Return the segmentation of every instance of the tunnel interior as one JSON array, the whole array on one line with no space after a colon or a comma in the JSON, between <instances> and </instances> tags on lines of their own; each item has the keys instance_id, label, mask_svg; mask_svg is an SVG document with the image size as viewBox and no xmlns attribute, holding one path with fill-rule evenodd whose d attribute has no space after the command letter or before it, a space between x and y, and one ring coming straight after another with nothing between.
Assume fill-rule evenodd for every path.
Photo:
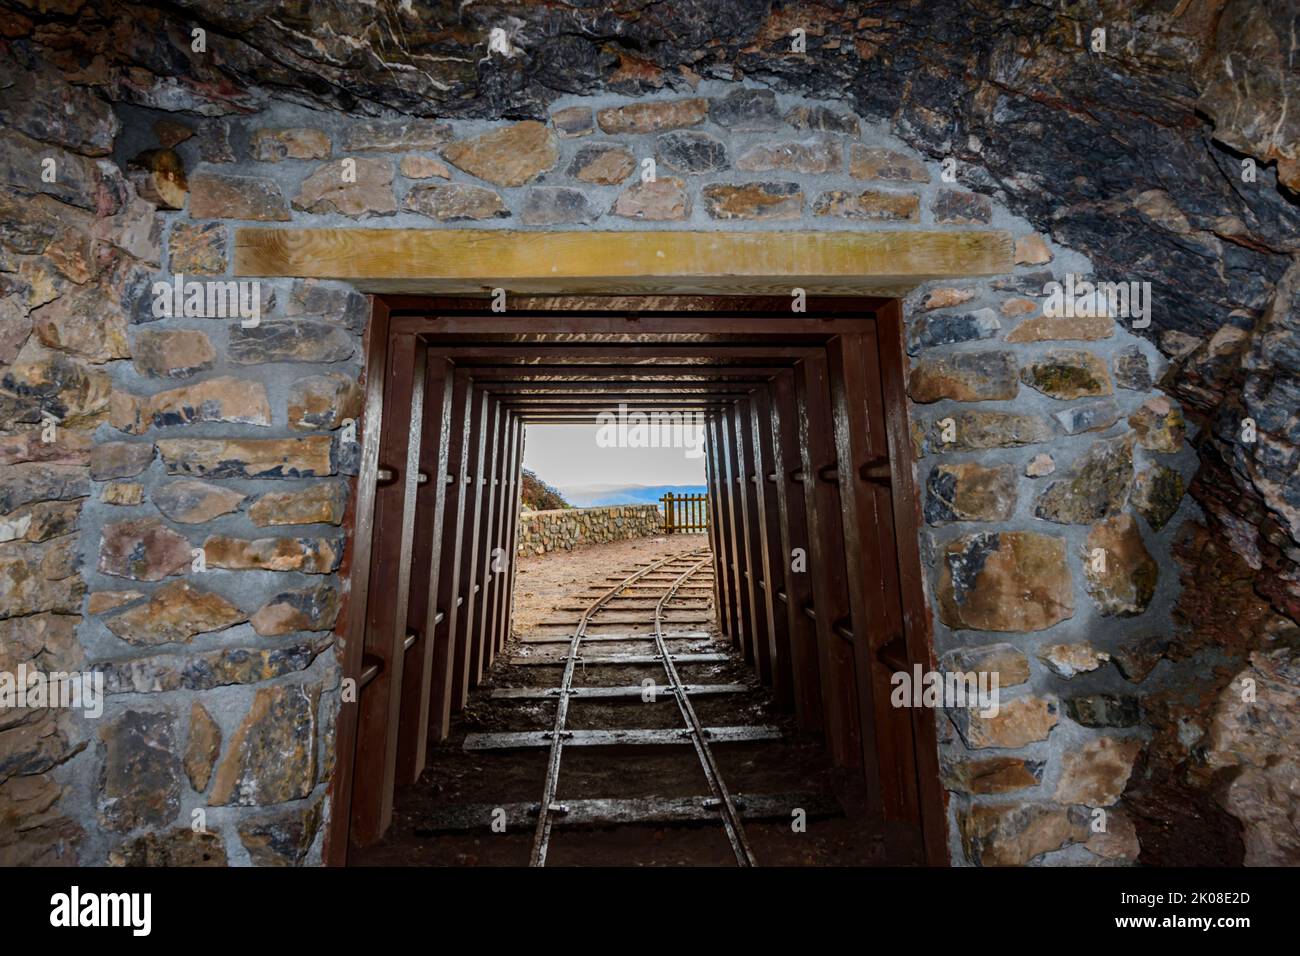
<instances>
[{"instance_id":1,"label":"tunnel interior","mask_svg":"<svg viewBox=\"0 0 1300 956\"><path fill-rule=\"evenodd\" d=\"M905 410L901 310L896 299L812 296L798 312L787 297L651 296L475 298L377 297L368 333L367 378L347 632L343 678L355 681L358 707L341 710L330 853L336 862L356 859L388 834L401 790L415 785L511 638L523 446L529 424L616 421L656 412L659 423L698 422L703 429L707 484L707 528L693 552L644 579L682 587L706 594L717 618L710 623L798 734L819 742L827 762L857 797L854 812L890 834L887 863L947 862L933 711L890 706L891 674L933 661L922 593L917 504ZM537 775L539 806L552 807L553 784L544 767ZM555 764L567 733L561 717L549 748Z\"/></svg>"}]
</instances>

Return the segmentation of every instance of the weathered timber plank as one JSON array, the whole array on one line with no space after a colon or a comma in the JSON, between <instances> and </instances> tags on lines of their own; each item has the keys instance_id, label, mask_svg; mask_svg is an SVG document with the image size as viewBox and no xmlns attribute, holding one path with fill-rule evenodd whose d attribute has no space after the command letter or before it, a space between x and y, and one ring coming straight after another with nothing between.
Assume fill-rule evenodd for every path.
<instances>
[{"instance_id":1,"label":"weathered timber plank","mask_svg":"<svg viewBox=\"0 0 1300 956\"><path fill-rule=\"evenodd\" d=\"M657 655L622 654L596 657L581 657L577 659L580 666L588 667L597 666L646 665L660 663L662 659ZM670 655L676 663L715 663L724 662L730 659L729 655L708 653ZM566 658L546 657L542 658L524 657L510 657L508 663L514 666L564 666Z\"/></svg>"},{"instance_id":2,"label":"weathered timber plank","mask_svg":"<svg viewBox=\"0 0 1300 956\"><path fill-rule=\"evenodd\" d=\"M520 232L509 230L322 229L242 227L236 230L235 275L367 280L367 291L476 292L497 285L518 293L561 290L573 293L622 291L729 292L802 287L810 293L890 293L936 278L1002 274L1014 269L1011 236L1002 230L936 231L931 230L734 232L664 231Z\"/></svg>"},{"instance_id":3,"label":"weathered timber plank","mask_svg":"<svg viewBox=\"0 0 1300 956\"><path fill-rule=\"evenodd\" d=\"M654 641L653 630L641 633L626 632L603 634L585 634L583 638L584 644L611 642L636 641ZM539 635L532 635L521 637L520 642L527 645L542 644L570 644L572 639L571 634L567 636ZM675 631L663 633L666 640L705 640L711 637L709 632L697 630L690 631Z\"/></svg>"},{"instance_id":4,"label":"weathered timber plank","mask_svg":"<svg viewBox=\"0 0 1300 956\"><path fill-rule=\"evenodd\" d=\"M571 700L596 699L641 699L650 688L642 685L572 687L569 692ZM490 692L491 699L547 699L558 698L561 692L559 687L522 687L518 688L497 688ZM748 692L753 689L743 684L729 683L725 684L686 684L682 686L686 693L693 696L708 696ZM672 689L669 685L657 684L653 688L655 700L672 700Z\"/></svg>"},{"instance_id":5,"label":"weathered timber plank","mask_svg":"<svg viewBox=\"0 0 1300 956\"><path fill-rule=\"evenodd\" d=\"M658 746L691 745L691 731L687 729L637 729L633 730L583 730L567 731L564 740L565 748L576 746ZM467 734L462 749L470 751L550 748L552 731L529 731ZM779 739L783 735L776 726L757 725L753 726L726 726L705 728L705 733L710 743L738 743Z\"/></svg>"},{"instance_id":6,"label":"weathered timber plank","mask_svg":"<svg viewBox=\"0 0 1300 956\"><path fill-rule=\"evenodd\" d=\"M674 798L656 797L564 800L553 824L556 828L601 827L621 825L706 823L717 825L719 817L717 803L711 796L699 796ZM488 830L501 819L499 811L504 811L506 830L531 827L536 818L538 803L454 804L432 808L424 813L414 831L416 836L427 837L442 833ZM744 820L789 819L795 808L804 811L808 818L824 818L841 815L844 811L833 796L805 791L779 794L734 794L733 799Z\"/></svg>"}]
</instances>

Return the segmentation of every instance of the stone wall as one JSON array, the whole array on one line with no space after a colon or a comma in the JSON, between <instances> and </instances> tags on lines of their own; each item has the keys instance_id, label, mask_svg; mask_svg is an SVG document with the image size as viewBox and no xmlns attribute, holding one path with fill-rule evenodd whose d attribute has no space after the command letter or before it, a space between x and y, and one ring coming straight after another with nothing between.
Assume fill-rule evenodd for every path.
<instances>
[{"instance_id":1,"label":"stone wall","mask_svg":"<svg viewBox=\"0 0 1300 956\"><path fill-rule=\"evenodd\" d=\"M358 414L363 297L345 286L288 280L261 283L261 322L154 315L152 280L229 278L233 229L240 224L653 228L1007 228L1017 239L1017 273L989 281L920 288L907 302L912 397L940 656L965 668L997 664L1007 705L996 721L955 714L943 744L957 860L1021 863L1049 851L1070 862L1092 858L1077 807L1115 804L1141 742L1137 703L1116 666L1122 640L1148 638L1168 625L1168 525L1190 473L1178 410L1151 390L1160 356L1109 318L1053 321L1039 315L1045 282L1089 270L1087 259L1049 243L987 198L943 182L940 169L846 109L728 84L703 84L694 98L563 100L544 124L351 119L278 103L253 117L176 126L166 117L132 108L102 116L118 165L103 161L121 195L116 217L83 212L86 239L135 226L103 253L116 267L69 276L55 242L23 263L34 281L13 300L33 328L6 381L15 401L49 379L67 443L80 419L78 465L33 460L27 498L41 500L47 474L76 470L67 506L14 501L8 519L17 526L27 508L80 510L79 523L34 522L11 560L55 570L50 595L19 610L84 616L69 644L109 676L110 706L96 727L73 732L55 779L69 790L60 805L84 831L79 858L97 860L192 852L191 813L206 812L206 851L234 862L315 859L338 669L329 634L339 612L346 479L356 448L343 424ZM543 549L611 534L610 524L563 512L533 517ZM656 508L600 511L641 534L658 529ZM1084 569L1094 546L1110 555L1109 570L1094 581ZM162 196L150 166L185 171ZM27 458L53 454L23 431ZM301 751L296 761L270 759L290 744ZM82 405L62 394L84 379ZM1097 851L1132 858L1134 845ZM652 157L654 181L640 175Z\"/></svg>"},{"instance_id":2,"label":"stone wall","mask_svg":"<svg viewBox=\"0 0 1300 956\"><path fill-rule=\"evenodd\" d=\"M516 552L523 554L540 554L561 550L566 551L588 545L663 534L663 518L656 505L634 505L521 512Z\"/></svg>"},{"instance_id":3,"label":"stone wall","mask_svg":"<svg viewBox=\"0 0 1300 956\"><path fill-rule=\"evenodd\" d=\"M933 117L917 105L897 124L854 115L846 106L742 83L694 80L689 94L561 96L532 121L346 116L258 94L208 109L199 94L133 73L101 78L25 40L5 45L5 75L18 78L0 92L3 192L0 196L0 402L4 403L1 669L91 667L105 675L110 701L98 720L55 709L0 713L0 819L3 862L317 862L339 678L333 626L346 599L338 573L356 444L346 421L357 416L365 298L347 286L285 279L261 282L262 321L155 315L154 280L229 278L234 227L272 224L429 228L1006 229L1018 240L1014 275L919 289L906 300L912 414L938 656L949 666L998 669L1005 693L999 718L957 712L940 722L954 861L984 864L1129 862L1139 848L1121 793L1155 746L1192 751L1175 697L1193 651L1171 661L1177 527L1197 509L1182 496L1196 467L1179 408L1152 385L1193 363L1205 379L1246 345L1189 346L1177 365L1110 317L1052 321L1040 315L1045 282L1093 272L1091 259L1044 236L993 198L974 154L949 184L938 161L907 146ZM1268 743L1242 757L1229 741L1244 719L1227 701L1216 724L1218 761L1251 760L1257 787L1272 787ZM1288 541L1276 537L1243 557L1287 571ZM1289 340L1273 335L1252 347L1257 365ZM1252 666L1284 685L1285 665L1263 657ZM1263 395L1274 378L1254 369L1251 395ZM1095 808L1108 809L1106 833L1090 832ZM645 160L655 160L655 182L642 182ZM1260 412L1261 427L1289 427Z\"/></svg>"}]
</instances>

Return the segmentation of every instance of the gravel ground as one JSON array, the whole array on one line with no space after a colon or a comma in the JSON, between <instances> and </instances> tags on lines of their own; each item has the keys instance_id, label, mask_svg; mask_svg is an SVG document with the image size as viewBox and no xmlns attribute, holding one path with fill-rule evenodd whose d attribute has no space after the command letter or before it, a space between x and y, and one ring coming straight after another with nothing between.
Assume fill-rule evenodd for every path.
<instances>
[{"instance_id":1,"label":"gravel ground","mask_svg":"<svg viewBox=\"0 0 1300 956\"><path fill-rule=\"evenodd\" d=\"M606 574L627 573L652 560L709 546L706 534L688 534L636 539L595 545L568 552L557 552L539 556L529 555L517 557L512 632L516 637L535 629L541 621L553 615L555 607L568 603L564 599L578 596L594 581L600 581Z\"/></svg>"}]
</instances>

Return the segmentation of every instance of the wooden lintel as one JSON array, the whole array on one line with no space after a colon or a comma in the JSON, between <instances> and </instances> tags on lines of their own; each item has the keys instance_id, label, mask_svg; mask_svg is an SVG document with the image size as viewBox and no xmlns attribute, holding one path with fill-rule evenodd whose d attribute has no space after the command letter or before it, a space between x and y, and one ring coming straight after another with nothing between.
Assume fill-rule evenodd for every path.
<instances>
[{"instance_id":1,"label":"wooden lintel","mask_svg":"<svg viewBox=\"0 0 1300 956\"><path fill-rule=\"evenodd\" d=\"M862 232L837 231L737 232L661 231L522 232L506 230L323 229L244 227L236 232L235 274L240 277L291 277L347 280L366 292L473 293L500 287L514 293L572 292L576 293L787 294L795 286L811 294L900 295L927 280L1003 274L1014 268L1011 236L1000 230L961 231L905 230Z\"/></svg>"}]
</instances>

